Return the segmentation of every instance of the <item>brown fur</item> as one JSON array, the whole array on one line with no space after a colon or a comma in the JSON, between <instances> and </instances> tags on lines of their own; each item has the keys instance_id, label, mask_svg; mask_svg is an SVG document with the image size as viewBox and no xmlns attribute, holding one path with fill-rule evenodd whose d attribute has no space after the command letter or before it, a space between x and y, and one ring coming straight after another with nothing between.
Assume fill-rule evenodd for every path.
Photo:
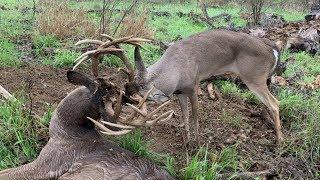
<instances>
[{"instance_id":1,"label":"brown fur","mask_svg":"<svg viewBox=\"0 0 320 180\"><path fill-rule=\"evenodd\" d=\"M99 133L95 130L94 126L86 117L88 116L94 119L100 118L102 114L100 106L102 101L102 97L108 93L104 88L100 89L94 85L93 81L85 77L79 77L79 74L69 73L68 76L70 81L76 84L81 84L85 85L74 90L60 102L53 114L50 125L50 139L35 161L25 165L0 172L0 180L45 179L72 179L76 180L85 179L93 179L97 180L108 179L171 179L167 172L162 170L149 160L137 157L132 153L102 138ZM110 116L105 114L109 120Z\"/></svg>"},{"instance_id":2,"label":"brown fur","mask_svg":"<svg viewBox=\"0 0 320 180\"><path fill-rule=\"evenodd\" d=\"M175 93L179 92L178 96L187 133L187 139L190 141L188 105L188 98L191 102L192 108L192 119L194 120L196 135L196 139L198 139L198 134L199 123L197 117L197 108L198 106L197 91L200 81L207 79L213 76L231 72L238 75L250 90L254 92L269 109L274 120L278 141L282 141L281 125L279 115L279 103L269 91L266 83L267 79L277 63L274 51L279 52L275 45L268 40L254 37L247 34L224 30L216 30L199 33L176 42L168 48L160 60L146 69L141 66L141 60L139 55L136 56L136 63L138 70L135 80L140 86L140 92L144 92L154 85L157 91L151 94L150 99L157 101L162 97L171 95Z\"/></svg>"}]
</instances>

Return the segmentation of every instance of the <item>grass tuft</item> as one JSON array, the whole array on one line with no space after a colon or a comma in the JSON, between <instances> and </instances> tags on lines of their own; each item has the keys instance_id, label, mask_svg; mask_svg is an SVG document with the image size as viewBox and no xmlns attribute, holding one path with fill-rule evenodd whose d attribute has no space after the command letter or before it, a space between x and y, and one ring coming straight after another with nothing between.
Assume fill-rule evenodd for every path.
<instances>
[{"instance_id":1,"label":"grass tuft","mask_svg":"<svg viewBox=\"0 0 320 180\"><path fill-rule=\"evenodd\" d=\"M225 171L230 171L234 172L238 169L240 156L238 156L236 148L237 148L237 145L232 145L234 146L227 147L220 152L211 153L210 154L206 148L200 148L200 149L183 170L182 173L182 179L186 179L184 180L191 179L217 179L219 174Z\"/></svg>"},{"instance_id":2,"label":"grass tuft","mask_svg":"<svg viewBox=\"0 0 320 180\"><path fill-rule=\"evenodd\" d=\"M50 57L45 59L43 63L46 64L53 65L55 67L59 67L72 66L74 64L74 60L78 58L78 57L82 54L78 53L68 50L63 49L61 50L56 50L55 53L54 57Z\"/></svg>"},{"instance_id":3,"label":"grass tuft","mask_svg":"<svg viewBox=\"0 0 320 180\"><path fill-rule=\"evenodd\" d=\"M40 149L40 144L38 140L40 134L46 132L45 125L46 125L28 116L24 107L24 102L25 102L23 98L18 98L18 100L9 100L4 102L0 102L0 150L0 170L3 169L16 166L27 161L30 161L36 157Z\"/></svg>"},{"instance_id":4,"label":"grass tuft","mask_svg":"<svg viewBox=\"0 0 320 180\"><path fill-rule=\"evenodd\" d=\"M51 35L43 35L35 34L32 39L35 52L36 55L39 56L46 56L49 55L45 52L48 51L49 49L53 49L61 46L59 41L55 36Z\"/></svg>"},{"instance_id":5,"label":"grass tuft","mask_svg":"<svg viewBox=\"0 0 320 180\"><path fill-rule=\"evenodd\" d=\"M17 67L19 66L21 62L19 60L19 54L16 48L15 44L6 39L0 38L0 67Z\"/></svg>"},{"instance_id":6,"label":"grass tuft","mask_svg":"<svg viewBox=\"0 0 320 180\"><path fill-rule=\"evenodd\" d=\"M259 100L251 91L247 90L242 90L237 87L237 85L231 82L227 81L217 81L215 82L214 82L218 87L222 94L226 96L239 98L250 104L257 105L255 104L260 104L260 102Z\"/></svg>"}]
</instances>

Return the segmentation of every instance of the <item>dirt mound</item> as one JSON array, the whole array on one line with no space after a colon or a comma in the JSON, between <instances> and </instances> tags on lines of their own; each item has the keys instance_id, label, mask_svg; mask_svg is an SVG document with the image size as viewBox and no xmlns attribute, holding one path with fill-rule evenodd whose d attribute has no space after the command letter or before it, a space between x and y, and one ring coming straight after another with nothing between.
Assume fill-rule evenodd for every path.
<instances>
[{"instance_id":1,"label":"dirt mound","mask_svg":"<svg viewBox=\"0 0 320 180\"><path fill-rule=\"evenodd\" d=\"M308 22L304 21L300 21L298 22L291 22L287 23L282 26L278 27L274 27L267 30L266 35L265 37L272 40L282 40L287 38L296 36L302 32L307 30L311 28L320 30L320 22L318 21L310 21Z\"/></svg>"}]
</instances>

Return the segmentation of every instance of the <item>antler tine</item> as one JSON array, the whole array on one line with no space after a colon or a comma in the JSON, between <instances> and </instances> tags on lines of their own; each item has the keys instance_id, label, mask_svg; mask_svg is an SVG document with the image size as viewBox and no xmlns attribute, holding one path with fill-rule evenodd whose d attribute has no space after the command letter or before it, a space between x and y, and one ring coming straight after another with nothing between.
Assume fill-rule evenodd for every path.
<instances>
[{"instance_id":1,"label":"antler tine","mask_svg":"<svg viewBox=\"0 0 320 180\"><path fill-rule=\"evenodd\" d=\"M104 42L99 40L89 39L86 39L78 41L75 45L76 46L83 44L95 44L100 45L104 44Z\"/></svg>"},{"instance_id":2,"label":"antler tine","mask_svg":"<svg viewBox=\"0 0 320 180\"><path fill-rule=\"evenodd\" d=\"M151 40L142 38L133 38L133 35L132 37L124 42L128 43L132 43L147 42L151 42ZM115 38L112 37L106 34L101 34L102 37L106 37L109 41L115 41ZM130 37L129 35L128 37ZM133 45L135 45L134 43Z\"/></svg>"},{"instance_id":3,"label":"antler tine","mask_svg":"<svg viewBox=\"0 0 320 180\"><path fill-rule=\"evenodd\" d=\"M84 53L75 60L73 61L76 62L84 58L90 56L88 55L92 54L96 52L96 50L90 50L92 51L88 51Z\"/></svg>"},{"instance_id":4,"label":"antler tine","mask_svg":"<svg viewBox=\"0 0 320 180\"><path fill-rule=\"evenodd\" d=\"M128 37L118 38L120 39L115 39L112 41L110 41L106 42L99 47L100 48L104 48L114 45L119 44L125 42L134 36L126 36ZM118 46L117 48L119 48Z\"/></svg>"},{"instance_id":5,"label":"antler tine","mask_svg":"<svg viewBox=\"0 0 320 180\"><path fill-rule=\"evenodd\" d=\"M109 41L105 42L99 40L91 39L85 39L77 42L75 45L88 44L92 44L99 45L99 46L96 50L92 50L82 54L80 57L75 60L75 62L79 62L72 68L74 69L78 67L82 62L90 58L95 57L92 61L92 71L95 76L98 76L98 56L102 54L105 54L110 53L119 57L128 70L128 73L129 81L132 82L134 78L134 70L129 60L123 51L120 46L120 44L130 44L136 46L143 47L138 43L145 42L150 42L150 40L141 38L133 38L133 35L117 39L105 34L101 34L102 37L106 37ZM110 48L110 46L114 46L116 48Z\"/></svg>"},{"instance_id":6,"label":"antler tine","mask_svg":"<svg viewBox=\"0 0 320 180\"><path fill-rule=\"evenodd\" d=\"M115 40L114 39L112 36L105 34L101 34L101 36L106 38L111 41Z\"/></svg>"},{"instance_id":7,"label":"antler tine","mask_svg":"<svg viewBox=\"0 0 320 180\"><path fill-rule=\"evenodd\" d=\"M115 47L121 49L120 45L118 45L122 43L125 44L129 44L143 48L141 44L138 43L145 42L150 42L151 40L140 38L133 38L133 36L123 37L125 38L116 39L106 34L101 34L101 36L106 38L111 42L108 42L100 46L101 47L108 47L113 45ZM122 52L118 54L115 54L120 58L127 68L129 73L128 75L129 77L129 81L133 81L134 75L134 70L130 63L129 62L128 58L125 56L124 52Z\"/></svg>"},{"instance_id":8,"label":"antler tine","mask_svg":"<svg viewBox=\"0 0 320 180\"><path fill-rule=\"evenodd\" d=\"M133 129L136 127L128 125L117 124L105 121L101 121L101 123L106 124L104 125L112 126L117 128L128 129Z\"/></svg>"},{"instance_id":9,"label":"antler tine","mask_svg":"<svg viewBox=\"0 0 320 180\"><path fill-rule=\"evenodd\" d=\"M93 55L100 54L102 53L103 54L111 52L120 52L124 51L122 49L112 48L103 48L105 49L92 50L82 54L82 55L75 60L75 62L78 61L76 65L73 67L73 71L74 70L84 61L88 59Z\"/></svg>"},{"instance_id":10,"label":"antler tine","mask_svg":"<svg viewBox=\"0 0 320 180\"><path fill-rule=\"evenodd\" d=\"M164 122L168 120L173 116L174 112L173 110L170 110L164 113L157 117L153 120L150 119L152 118L156 111L158 112L161 109L165 106L169 104L167 103L166 103L159 107L154 111L152 113L153 115L149 114L146 115L142 113L140 111L142 110L135 108L133 108L135 113L137 111L141 114L142 114L142 118L138 118L132 121L128 121L129 118L127 118L119 117L121 118L120 122L130 126L141 127L139 126L144 126L148 127L151 126L159 121ZM131 106L130 106L131 108L133 107Z\"/></svg>"},{"instance_id":11,"label":"antler tine","mask_svg":"<svg viewBox=\"0 0 320 180\"><path fill-rule=\"evenodd\" d=\"M137 127L146 126L144 127L149 127L161 121L162 122L169 120L173 115L174 111L172 110L166 112L157 117L153 116L162 109L169 104L170 101L165 102L150 113L144 112L145 108L144 105L146 105L146 100L149 95L154 88L153 86L143 97L140 101L137 107L127 103L127 105L133 109L134 111L126 118L121 117L120 115L122 108L122 103L123 91L120 90L118 97L118 102L117 100L115 111L113 114L113 118L114 118L119 122L117 123L113 123L105 121L103 121L99 122L89 117L86 117L95 124L97 128L99 128L102 134L117 136L126 134L130 132ZM103 125L106 125L110 127L114 127L122 129L120 131L116 131L112 130L105 126ZM138 113L139 114L137 119L133 119L137 114Z\"/></svg>"},{"instance_id":12,"label":"antler tine","mask_svg":"<svg viewBox=\"0 0 320 180\"><path fill-rule=\"evenodd\" d=\"M131 125L142 126L140 125L146 124L147 127L149 123L150 124L153 124L157 122L161 119L170 115L172 111L168 111L164 113L155 119L150 121L151 118L164 107L168 105L170 101L168 101L166 102L150 113L149 114L145 113L139 109L131 105L130 107L135 111L142 115L144 117L136 120L133 120L135 121L128 123Z\"/></svg>"},{"instance_id":13,"label":"antler tine","mask_svg":"<svg viewBox=\"0 0 320 180\"><path fill-rule=\"evenodd\" d=\"M120 117L119 121L124 124L127 124L131 126L150 126L160 121L166 121L171 118L174 112L173 111L173 110L168 111L157 117L156 116L154 120L150 120L155 117L153 116L170 103L170 101L168 101L162 104L150 113L145 112L143 108L144 108L145 102L147 98L151 92L154 88L154 87L148 91L140 101L137 107L128 103L127 104L128 106L134 110L130 115L125 118L121 117ZM140 118L134 119L135 116L137 116L137 112L140 116Z\"/></svg>"},{"instance_id":14,"label":"antler tine","mask_svg":"<svg viewBox=\"0 0 320 180\"><path fill-rule=\"evenodd\" d=\"M118 97L116 106L114 115L113 116L114 119L118 119L121 113L122 109L122 102L123 92L124 91L120 90L119 95Z\"/></svg>"},{"instance_id":15,"label":"antler tine","mask_svg":"<svg viewBox=\"0 0 320 180\"><path fill-rule=\"evenodd\" d=\"M161 105L156 109L150 113L146 116L146 119L150 118L158 112L164 107L170 103L170 100L167 101Z\"/></svg>"},{"instance_id":16,"label":"antler tine","mask_svg":"<svg viewBox=\"0 0 320 180\"><path fill-rule=\"evenodd\" d=\"M163 122L167 121L167 120L171 119L172 115L173 117L174 111L172 110L167 112L166 112L161 115L155 119L154 120L146 121L146 126L151 126L160 121Z\"/></svg>"},{"instance_id":17,"label":"antler tine","mask_svg":"<svg viewBox=\"0 0 320 180\"><path fill-rule=\"evenodd\" d=\"M104 49L100 49L88 51L84 53L75 60L74 62L76 62L84 58L84 57L96 54L111 52L120 52L124 50L117 48L102 48Z\"/></svg>"},{"instance_id":18,"label":"antler tine","mask_svg":"<svg viewBox=\"0 0 320 180\"><path fill-rule=\"evenodd\" d=\"M129 103L125 103L129 106L135 111L145 117L147 116L147 114L138 108L133 105Z\"/></svg>"},{"instance_id":19,"label":"antler tine","mask_svg":"<svg viewBox=\"0 0 320 180\"><path fill-rule=\"evenodd\" d=\"M151 40L143 38L131 38L127 41L133 42L137 42L135 43L142 42L151 42Z\"/></svg>"},{"instance_id":20,"label":"antler tine","mask_svg":"<svg viewBox=\"0 0 320 180\"><path fill-rule=\"evenodd\" d=\"M147 99L150 94L154 88L153 86L144 96L140 101L138 105L137 106L137 107L139 110ZM136 111L135 111L124 121L129 121L133 119L136 115Z\"/></svg>"},{"instance_id":21,"label":"antler tine","mask_svg":"<svg viewBox=\"0 0 320 180\"><path fill-rule=\"evenodd\" d=\"M87 117L90 121L94 123L98 128L102 130L101 133L109 135L113 135L117 136L126 134L132 131L133 130L127 130L129 129L118 131L114 131L109 129L102 124L95 120L89 117ZM116 126L121 127L120 125L115 124L111 123L110 122L110 126L112 124L115 126L113 127L117 127L114 125L118 125ZM122 126L123 127L124 127L126 126Z\"/></svg>"},{"instance_id":22,"label":"antler tine","mask_svg":"<svg viewBox=\"0 0 320 180\"><path fill-rule=\"evenodd\" d=\"M154 89L155 87L154 86L148 91L147 92L141 100L138 105L139 108L141 108L141 107L145 101L146 101L149 96Z\"/></svg>"}]
</instances>

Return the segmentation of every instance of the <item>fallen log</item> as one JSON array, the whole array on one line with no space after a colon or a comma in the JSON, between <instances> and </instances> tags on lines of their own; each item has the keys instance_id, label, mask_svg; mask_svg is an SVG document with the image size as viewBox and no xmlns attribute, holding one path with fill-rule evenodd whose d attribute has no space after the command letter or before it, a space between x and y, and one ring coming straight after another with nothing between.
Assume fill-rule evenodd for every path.
<instances>
[{"instance_id":1,"label":"fallen log","mask_svg":"<svg viewBox=\"0 0 320 180\"><path fill-rule=\"evenodd\" d=\"M0 93L5 99L9 99L14 98L9 92L0 85Z\"/></svg>"},{"instance_id":2,"label":"fallen log","mask_svg":"<svg viewBox=\"0 0 320 180\"><path fill-rule=\"evenodd\" d=\"M255 178L260 177L264 177L262 178L267 179L271 177L277 176L277 174L275 170L271 169L269 170L260 171L252 172L247 172L231 173L219 174L217 178L220 179L226 179L231 177L231 179L237 178L244 179Z\"/></svg>"}]
</instances>

